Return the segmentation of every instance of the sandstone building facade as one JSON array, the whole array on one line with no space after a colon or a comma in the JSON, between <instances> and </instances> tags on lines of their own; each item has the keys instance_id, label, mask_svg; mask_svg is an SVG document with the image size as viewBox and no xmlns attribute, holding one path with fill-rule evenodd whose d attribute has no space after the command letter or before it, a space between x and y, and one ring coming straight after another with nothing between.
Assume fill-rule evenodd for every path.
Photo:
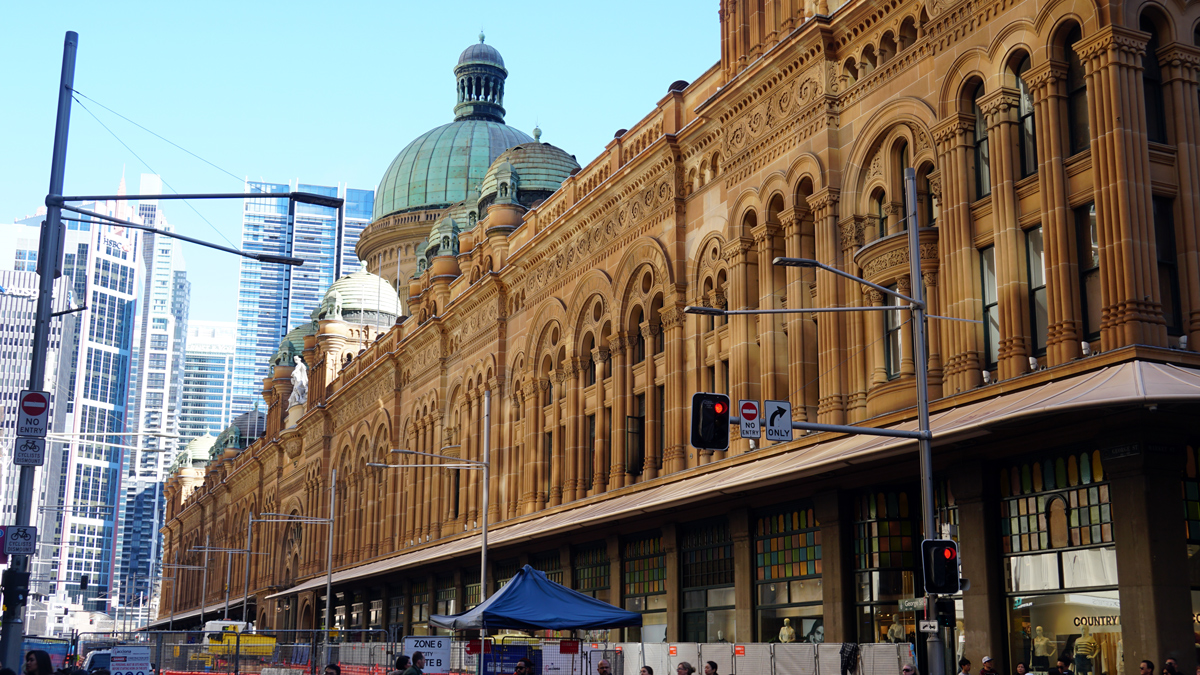
<instances>
[{"instance_id":1,"label":"sandstone building facade","mask_svg":"<svg viewBox=\"0 0 1200 675\"><path fill-rule=\"evenodd\" d=\"M277 513L325 517L336 471L333 610L341 628L395 627L405 634L429 632L428 614L459 612L479 602L479 528L485 515L491 527L488 593L527 562L572 587L645 615L645 626L612 638L654 641L771 641L788 619L801 640L922 642L914 613L900 602L919 593L913 552L921 537L915 446L898 440L819 433L776 444L736 439L728 452L699 452L687 443L689 400L694 391L727 391L734 399L789 400L798 420L913 428L915 355L905 314L879 312L696 316L683 308L778 309L882 306L888 296L823 271L773 266L776 256L813 258L904 293L923 283L932 312L929 352L939 535L958 538L970 588L957 599L953 649L975 661L990 653L1009 671L1020 661L1041 672L1068 653L1079 673L1134 672L1140 659L1175 656L1186 673L1195 663L1193 612L1200 612L1200 485L1195 420L1200 407L1200 3L979 0L864 2L721 0L721 61L692 82L674 82L649 113L582 168L568 153L503 125L505 62L483 41L464 52L456 69L456 121L420 136L389 167L357 249L368 270L336 282L311 322L288 333L263 392L270 405L265 435L243 450L225 449L187 498L169 491L166 554L197 565L196 544L243 547L248 514ZM313 526L270 524L257 528L248 582L235 562L231 589L262 627L318 627L324 608L325 531ZM222 588L181 574L175 625L222 601ZM921 279L910 278L902 175L916 169ZM489 509L483 513L481 475L395 454L395 448L490 462ZM306 363L306 397L293 396L293 355Z\"/></svg>"}]
</instances>

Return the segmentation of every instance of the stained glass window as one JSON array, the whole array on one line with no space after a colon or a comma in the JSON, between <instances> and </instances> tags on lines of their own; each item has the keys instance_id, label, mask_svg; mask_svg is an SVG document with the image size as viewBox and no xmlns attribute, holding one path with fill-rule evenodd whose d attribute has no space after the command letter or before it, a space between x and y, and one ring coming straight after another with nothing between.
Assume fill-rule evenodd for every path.
<instances>
[{"instance_id":1,"label":"stained glass window","mask_svg":"<svg viewBox=\"0 0 1200 675\"><path fill-rule=\"evenodd\" d=\"M548 579L561 584L563 580L563 576L561 560L561 554L557 551L553 551L532 557L530 564L533 568L546 573Z\"/></svg>"},{"instance_id":2,"label":"stained glass window","mask_svg":"<svg viewBox=\"0 0 1200 675\"><path fill-rule=\"evenodd\" d=\"M1188 544L1200 545L1200 473L1197 468L1200 463L1200 446L1190 445L1186 449L1186 463L1185 478L1183 482L1183 494Z\"/></svg>"},{"instance_id":3,"label":"stained glass window","mask_svg":"<svg viewBox=\"0 0 1200 675\"><path fill-rule=\"evenodd\" d=\"M1001 470L1001 529L1005 553L1018 553L1108 543L1113 541L1112 519L1109 489L1099 451L1070 454L1012 465Z\"/></svg>"},{"instance_id":4,"label":"stained glass window","mask_svg":"<svg viewBox=\"0 0 1200 675\"><path fill-rule=\"evenodd\" d=\"M605 544L601 544L575 550L574 557L575 590L587 593L609 588L610 565Z\"/></svg>"},{"instance_id":5,"label":"stained glass window","mask_svg":"<svg viewBox=\"0 0 1200 675\"><path fill-rule=\"evenodd\" d=\"M725 585L733 585L733 546L727 521L721 520L680 529L680 546L683 588L691 588Z\"/></svg>"},{"instance_id":6,"label":"stained glass window","mask_svg":"<svg viewBox=\"0 0 1200 675\"><path fill-rule=\"evenodd\" d=\"M623 569L625 596L661 593L665 593L666 564L660 535L648 537L624 542Z\"/></svg>"},{"instance_id":7,"label":"stained glass window","mask_svg":"<svg viewBox=\"0 0 1200 675\"><path fill-rule=\"evenodd\" d=\"M816 576L821 574L821 533L811 507L800 506L773 513L762 515L757 518L755 536L756 572L758 581L769 581L783 579Z\"/></svg>"},{"instance_id":8,"label":"stained glass window","mask_svg":"<svg viewBox=\"0 0 1200 675\"><path fill-rule=\"evenodd\" d=\"M913 567L914 527L910 510L908 493L903 491L865 493L856 502L855 520L856 534L854 548L856 565L859 570Z\"/></svg>"}]
</instances>

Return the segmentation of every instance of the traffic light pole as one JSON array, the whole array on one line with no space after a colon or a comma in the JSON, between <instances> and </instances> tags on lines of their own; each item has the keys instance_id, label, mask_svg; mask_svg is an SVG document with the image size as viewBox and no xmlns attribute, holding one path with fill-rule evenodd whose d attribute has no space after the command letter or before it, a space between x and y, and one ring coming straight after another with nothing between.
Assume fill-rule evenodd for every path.
<instances>
[{"instance_id":1,"label":"traffic light pole","mask_svg":"<svg viewBox=\"0 0 1200 675\"><path fill-rule=\"evenodd\" d=\"M907 167L904 172L904 185L907 207L905 215L908 244L912 295L908 296L813 259L789 258L775 258L773 264L784 266L818 268L872 288L908 304L879 308L850 307L773 310L727 310L703 307L687 307L684 312L703 315L755 314L806 312L884 311L911 311L911 316L917 395L918 431L843 425L834 425L791 421L792 429L886 436L918 440L923 539L930 540L936 538L932 459L932 438L928 394L927 310L921 269L919 231L916 213L917 200L915 170ZM730 400L724 395L697 393L693 398L692 444L697 447L716 447L712 445L697 445L698 440L703 443L716 442L728 447L728 436L704 435L704 419L711 419L714 411L731 424L740 423L741 418L712 407L717 403L727 406ZM926 675L947 675L944 646L940 632L927 633L926 642ZM937 594L926 592L925 619L937 618ZM938 316L942 319L977 322L973 320ZM707 401L709 416L699 405Z\"/></svg>"},{"instance_id":2,"label":"traffic light pole","mask_svg":"<svg viewBox=\"0 0 1200 675\"><path fill-rule=\"evenodd\" d=\"M60 271L58 262L62 257L61 209L48 206L46 219L42 225L38 264L39 286L30 370L29 390L42 391L45 382L46 354L52 319L53 283ZM61 195L63 190L67 144L78 37L77 33L69 30L65 36L49 188L48 195ZM19 604L4 614L0 639L0 657L5 664L23 664L22 643L25 607ZM14 526L30 526L33 502L35 467L21 465ZM13 555L3 578L5 602L9 602L22 578L29 579L30 555Z\"/></svg>"}]
</instances>

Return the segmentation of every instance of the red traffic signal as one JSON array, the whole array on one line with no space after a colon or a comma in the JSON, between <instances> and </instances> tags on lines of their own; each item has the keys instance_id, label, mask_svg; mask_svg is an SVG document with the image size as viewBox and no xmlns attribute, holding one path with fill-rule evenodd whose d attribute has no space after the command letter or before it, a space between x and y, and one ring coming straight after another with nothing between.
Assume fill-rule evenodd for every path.
<instances>
[{"instance_id":1,"label":"red traffic signal","mask_svg":"<svg viewBox=\"0 0 1200 675\"><path fill-rule=\"evenodd\" d=\"M730 426L730 404L729 397L723 394L701 392L693 394L691 416L691 445L698 449L725 450L729 448Z\"/></svg>"},{"instance_id":2,"label":"red traffic signal","mask_svg":"<svg viewBox=\"0 0 1200 675\"><path fill-rule=\"evenodd\" d=\"M923 579L926 594L953 595L958 593L961 587L958 546L955 541L947 539L925 540L921 542Z\"/></svg>"}]
</instances>

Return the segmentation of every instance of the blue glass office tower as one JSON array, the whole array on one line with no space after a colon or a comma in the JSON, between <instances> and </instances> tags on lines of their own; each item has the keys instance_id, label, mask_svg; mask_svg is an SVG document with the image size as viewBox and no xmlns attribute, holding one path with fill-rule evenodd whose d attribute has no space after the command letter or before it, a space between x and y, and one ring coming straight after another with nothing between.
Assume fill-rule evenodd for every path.
<instances>
[{"instance_id":1,"label":"blue glass office tower","mask_svg":"<svg viewBox=\"0 0 1200 675\"><path fill-rule=\"evenodd\" d=\"M329 285L339 277L359 269L355 246L362 231L370 221L374 204L374 192L339 186L323 186L304 184L279 184L247 181L245 192L285 193L293 190L343 198L345 202L343 222L339 229L336 208L297 203L290 223L287 199L267 197L244 200L242 246L244 250L297 257L306 260L303 266L290 267L243 258L241 264L237 317L238 331L235 358L233 408L234 415L249 411L260 401L263 378L268 376L269 361L276 351L283 336L289 329L308 321Z\"/></svg>"}]
</instances>

